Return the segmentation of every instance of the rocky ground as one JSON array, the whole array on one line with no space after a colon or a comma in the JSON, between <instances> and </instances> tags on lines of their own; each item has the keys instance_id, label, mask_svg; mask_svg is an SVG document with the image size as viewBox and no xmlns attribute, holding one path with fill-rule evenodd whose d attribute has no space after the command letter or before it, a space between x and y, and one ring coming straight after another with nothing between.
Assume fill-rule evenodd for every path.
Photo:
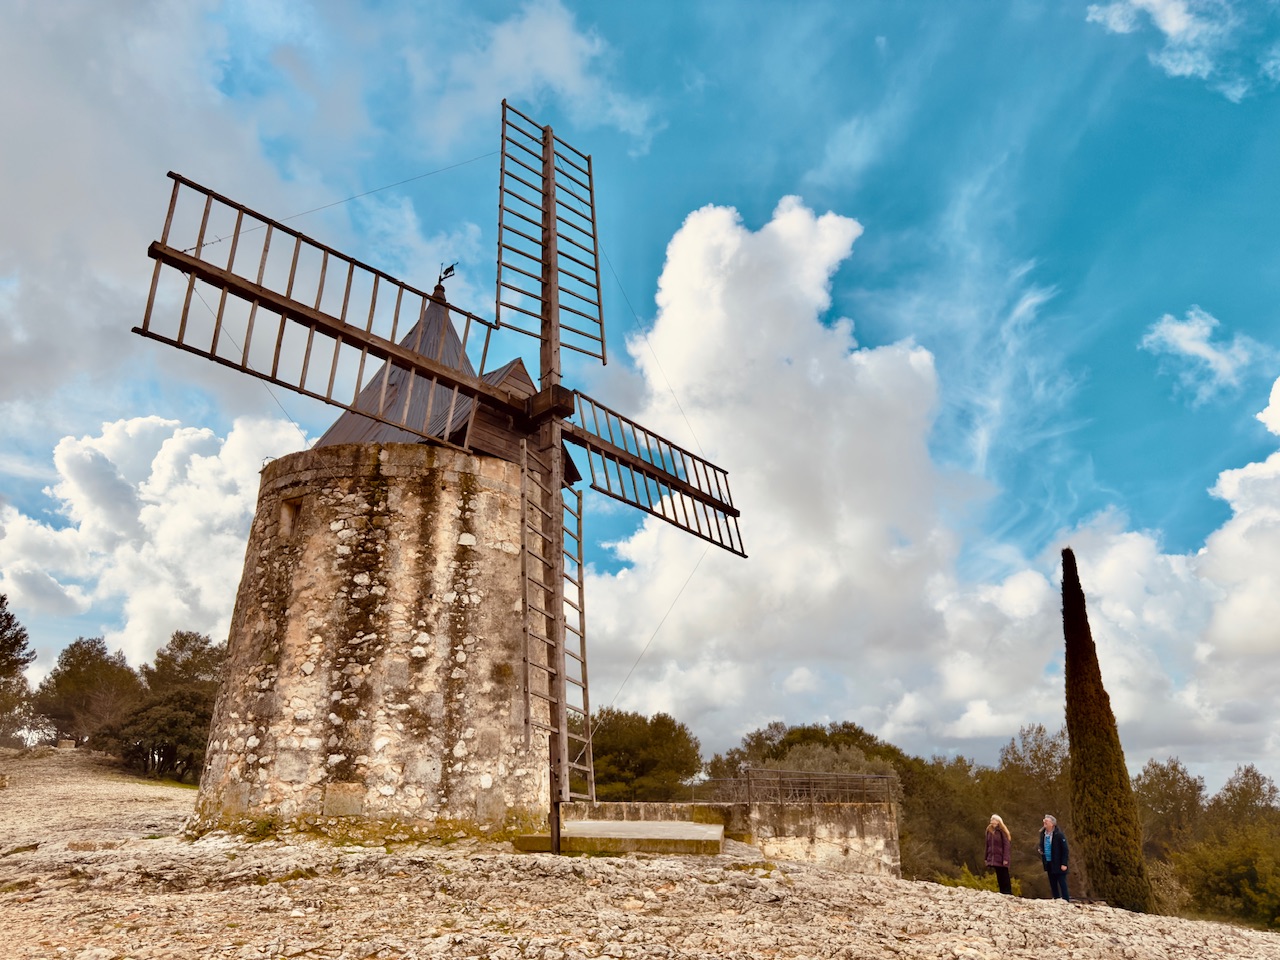
<instances>
[{"instance_id":1,"label":"rocky ground","mask_svg":"<svg viewBox=\"0 0 1280 960\"><path fill-rule=\"evenodd\" d=\"M510 845L463 840L448 845L348 846L298 837L257 842L216 833L191 842L180 835L195 795L188 789L137 781L81 751L45 751L41 755L0 756L0 957L78 960L348 958L490 957L495 958L1039 958L1280 958L1280 935L1212 923L1135 915L1102 907L1010 898L931 884L841 875L798 864L763 862L755 849L738 843L718 857L563 858L512 853Z\"/></svg>"}]
</instances>

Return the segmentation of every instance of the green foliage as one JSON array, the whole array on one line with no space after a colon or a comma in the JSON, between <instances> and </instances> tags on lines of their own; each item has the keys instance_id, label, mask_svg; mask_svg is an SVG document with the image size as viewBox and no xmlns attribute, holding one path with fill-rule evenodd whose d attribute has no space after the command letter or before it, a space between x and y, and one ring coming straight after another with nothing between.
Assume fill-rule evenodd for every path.
<instances>
[{"instance_id":1,"label":"green foliage","mask_svg":"<svg viewBox=\"0 0 1280 960\"><path fill-rule=\"evenodd\" d=\"M903 752L850 722L832 723L824 727L820 725L790 726L777 721L744 736L741 746L714 756L705 769L711 779L730 779L738 777L748 768L791 769L892 775L907 758ZM787 766L788 763L805 764L822 762L837 764L833 766Z\"/></svg>"},{"instance_id":2,"label":"green foliage","mask_svg":"<svg viewBox=\"0 0 1280 960\"><path fill-rule=\"evenodd\" d=\"M789 729L783 722L776 721L743 737L741 747L732 748L722 755L717 753L706 766L706 774L713 779L733 779L741 776L747 768L762 765L766 760L779 758L784 751L780 747L780 742Z\"/></svg>"},{"instance_id":3,"label":"green foliage","mask_svg":"<svg viewBox=\"0 0 1280 960\"><path fill-rule=\"evenodd\" d=\"M702 766L699 742L684 724L662 712L648 718L638 713L606 708L593 715L591 735L597 800L605 801L668 801L676 798L685 782L697 774Z\"/></svg>"},{"instance_id":4,"label":"green foliage","mask_svg":"<svg viewBox=\"0 0 1280 960\"><path fill-rule=\"evenodd\" d=\"M36 658L35 652L29 648L27 631L8 608L8 596L0 593L0 681L15 677Z\"/></svg>"},{"instance_id":5,"label":"green foliage","mask_svg":"<svg viewBox=\"0 0 1280 960\"><path fill-rule=\"evenodd\" d=\"M1141 827L1115 720L1103 682L1087 617L1086 603L1072 550L1063 549L1063 620L1065 644L1066 717L1070 748L1072 816L1077 846L1096 895L1114 906L1141 912L1153 911L1152 893L1142 852Z\"/></svg>"},{"instance_id":6,"label":"green foliage","mask_svg":"<svg viewBox=\"0 0 1280 960\"><path fill-rule=\"evenodd\" d=\"M20 673L14 676L0 679L0 746L21 748L26 745L25 733L30 731L37 725L32 706L32 696L29 685L24 675Z\"/></svg>"},{"instance_id":7,"label":"green foliage","mask_svg":"<svg viewBox=\"0 0 1280 960\"><path fill-rule=\"evenodd\" d=\"M1280 928L1280 835L1272 825L1252 823L1229 829L1223 836L1195 843L1174 857L1178 878L1187 890L1195 907L1208 915L1239 918L1271 928Z\"/></svg>"},{"instance_id":8,"label":"green foliage","mask_svg":"<svg viewBox=\"0 0 1280 960\"><path fill-rule=\"evenodd\" d=\"M1147 867L1152 889L1155 912L1162 915L1173 916L1182 915L1190 903L1190 895L1178 878L1174 864L1167 859L1148 860Z\"/></svg>"},{"instance_id":9,"label":"green foliage","mask_svg":"<svg viewBox=\"0 0 1280 960\"><path fill-rule=\"evenodd\" d=\"M939 873L935 878L936 882L944 886L999 892L998 881L994 871L976 875L971 872L967 865L961 865L959 874L954 876ZM1022 883L1017 877L1010 877L1012 894L1018 896L1022 896Z\"/></svg>"},{"instance_id":10,"label":"green foliage","mask_svg":"<svg viewBox=\"0 0 1280 960\"><path fill-rule=\"evenodd\" d=\"M34 705L36 713L46 718L60 739L71 739L82 744L93 734L104 727L120 723L136 706L143 694L142 680L126 662L122 651L110 654L102 638L78 638L60 653L56 666L37 689Z\"/></svg>"},{"instance_id":11,"label":"green foliage","mask_svg":"<svg viewBox=\"0 0 1280 960\"><path fill-rule=\"evenodd\" d=\"M1275 824L1277 817L1277 802L1280 798L1280 791L1271 779L1261 774L1253 764L1242 767L1238 767L1221 789L1210 801L1205 812L1206 825L1213 834L1221 835L1241 826Z\"/></svg>"},{"instance_id":12,"label":"green foliage","mask_svg":"<svg viewBox=\"0 0 1280 960\"><path fill-rule=\"evenodd\" d=\"M1061 728L1051 736L1042 724L1022 726L1017 737L1000 749L1000 769L1010 775L1020 775L1030 783L1057 785L1065 779L1069 762L1069 744L1065 728ZM1054 806L1059 797L1051 795L1050 805ZM1032 804L1037 807L1045 804Z\"/></svg>"},{"instance_id":13,"label":"green foliage","mask_svg":"<svg viewBox=\"0 0 1280 960\"><path fill-rule=\"evenodd\" d=\"M1006 823L1015 825L1019 832L1014 842L1014 856L1027 851L1038 857L1033 840L1045 814L1050 813L1056 816L1064 830L1069 830L1070 789L1068 740L1065 726L1051 735L1042 724L1022 726L1017 736L1000 749L999 764L994 770L982 771L980 775L995 812L1000 812Z\"/></svg>"},{"instance_id":14,"label":"green foliage","mask_svg":"<svg viewBox=\"0 0 1280 960\"><path fill-rule=\"evenodd\" d=\"M166 645L156 652L153 664L143 664L140 671L150 693L155 696L180 687L201 686L215 692L222 676L227 654L225 644L214 644L209 636L190 631L175 631Z\"/></svg>"},{"instance_id":15,"label":"green foliage","mask_svg":"<svg viewBox=\"0 0 1280 960\"><path fill-rule=\"evenodd\" d=\"M1237 768L1217 794L1203 807L1197 839L1171 855L1179 880L1186 889L1193 907L1206 914L1240 919L1271 928L1280 928L1280 806L1280 789L1251 764Z\"/></svg>"},{"instance_id":16,"label":"green foliage","mask_svg":"<svg viewBox=\"0 0 1280 960\"><path fill-rule=\"evenodd\" d=\"M812 742L804 742L793 747L778 759L766 759L758 764L758 768L810 772L892 776L894 789L898 787L896 772L891 764L879 758L868 758L862 750L853 745ZM899 801L901 796L895 794L894 799Z\"/></svg>"},{"instance_id":17,"label":"green foliage","mask_svg":"<svg viewBox=\"0 0 1280 960\"><path fill-rule=\"evenodd\" d=\"M118 724L109 725L96 732L90 740L92 746L115 753L141 773L155 777L181 780L199 773L203 765L213 705L213 691L195 684L175 688L145 701Z\"/></svg>"},{"instance_id":18,"label":"green foliage","mask_svg":"<svg viewBox=\"0 0 1280 960\"><path fill-rule=\"evenodd\" d=\"M1171 757L1163 763L1150 759L1132 783L1142 823L1144 850L1147 856L1167 860L1172 852L1184 846L1192 840L1201 822L1205 800L1205 785L1202 777L1193 777L1177 758Z\"/></svg>"},{"instance_id":19,"label":"green foliage","mask_svg":"<svg viewBox=\"0 0 1280 960\"><path fill-rule=\"evenodd\" d=\"M153 663L140 668L147 687L145 696L128 714L96 731L90 741L93 746L115 753L141 773L155 777L176 779L195 778L202 769L215 697L226 658L226 646L214 644L208 636L190 631L175 631L168 643L157 651Z\"/></svg>"},{"instance_id":20,"label":"green foliage","mask_svg":"<svg viewBox=\"0 0 1280 960\"><path fill-rule=\"evenodd\" d=\"M914 757L905 759L897 769L903 798L900 807L899 835L903 876L908 878L927 879L963 864L982 865L985 853L985 828L992 810L978 780L984 770L965 757L945 758L935 756L929 761Z\"/></svg>"},{"instance_id":21,"label":"green foliage","mask_svg":"<svg viewBox=\"0 0 1280 960\"><path fill-rule=\"evenodd\" d=\"M282 820L277 813L272 812L247 822L242 831L245 837L252 841L261 841L274 838L283 826Z\"/></svg>"},{"instance_id":22,"label":"green foliage","mask_svg":"<svg viewBox=\"0 0 1280 960\"><path fill-rule=\"evenodd\" d=\"M32 728L34 721L31 706L31 693L23 671L35 658L35 652L29 648L27 631L8 608L7 596L0 593L0 746L25 747L20 732Z\"/></svg>"}]
</instances>

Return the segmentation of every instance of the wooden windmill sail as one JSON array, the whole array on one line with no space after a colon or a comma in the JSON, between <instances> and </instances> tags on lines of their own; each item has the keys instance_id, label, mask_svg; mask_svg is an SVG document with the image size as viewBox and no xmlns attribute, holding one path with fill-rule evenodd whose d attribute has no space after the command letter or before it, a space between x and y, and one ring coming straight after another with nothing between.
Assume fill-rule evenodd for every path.
<instances>
[{"instance_id":1,"label":"wooden windmill sail","mask_svg":"<svg viewBox=\"0 0 1280 960\"><path fill-rule=\"evenodd\" d=\"M147 253L157 261L143 323L136 332L344 409L320 443L422 441L494 456L522 465L522 566L525 639L523 689L526 740L545 732L550 751L553 846L558 847L558 804L576 797L594 799L589 729L581 492L574 485L585 476L595 490L653 515L735 554L745 556L726 471L560 382L563 349L606 361L592 160L503 101L499 199L497 293L493 320L449 304L441 281L430 294L175 173L164 229ZM540 341L538 378L535 384L519 358L487 368L494 337L511 330ZM165 266L185 275L176 323L164 324L153 314ZM586 455L583 472L566 453L568 443Z\"/></svg>"}]
</instances>

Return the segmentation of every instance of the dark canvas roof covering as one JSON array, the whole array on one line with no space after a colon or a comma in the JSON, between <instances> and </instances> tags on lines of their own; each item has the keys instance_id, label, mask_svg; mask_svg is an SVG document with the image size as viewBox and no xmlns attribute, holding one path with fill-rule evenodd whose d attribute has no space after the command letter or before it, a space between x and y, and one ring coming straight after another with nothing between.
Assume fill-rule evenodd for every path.
<instances>
[{"instance_id":1,"label":"dark canvas roof covering","mask_svg":"<svg viewBox=\"0 0 1280 960\"><path fill-rule=\"evenodd\" d=\"M472 400L438 384L430 388L419 377L415 382L405 422L421 423L426 416L430 398L431 419L427 430L434 436L460 443L471 415ZM422 317L400 341L400 345L424 356L435 356L447 365L475 377L475 372L445 306L433 300ZM316 447L344 443L429 443L421 435L349 410L343 412L317 442ZM408 389L409 371L395 364L384 364L367 381L356 402L357 409L376 411L385 386L385 409L399 412L400 391ZM509 459L518 459L518 441L509 424L482 409L471 445L480 451ZM530 397L537 391L521 359L517 358L483 375L481 379L492 385L504 384L515 396ZM437 286L435 294L443 300L444 288Z\"/></svg>"},{"instance_id":2,"label":"dark canvas roof covering","mask_svg":"<svg viewBox=\"0 0 1280 960\"><path fill-rule=\"evenodd\" d=\"M432 301L422 316L399 342L401 346L427 357L435 357L445 364L473 376L475 371L464 350L447 310L442 304ZM427 429L435 436L450 438L465 427L470 414L471 400L440 384L424 390L426 384L417 379L405 421L422 424L430 401L431 419ZM345 411L317 442L316 446L349 443L424 442L420 435L351 411ZM384 363L366 383L356 402L357 409L376 411L386 378L385 409L399 411L397 401L409 383L409 372L401 367ZM436 296L444 297L443 287L436 287ZM485 381L496 382L486 375Z\"/></svg>"}]
</instances>

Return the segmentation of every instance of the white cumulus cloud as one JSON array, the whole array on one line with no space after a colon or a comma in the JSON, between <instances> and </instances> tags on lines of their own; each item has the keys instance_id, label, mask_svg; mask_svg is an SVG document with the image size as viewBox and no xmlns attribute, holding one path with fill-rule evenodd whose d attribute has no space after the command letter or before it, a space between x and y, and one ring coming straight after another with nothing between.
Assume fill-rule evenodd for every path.
<instances>
[{"instance_id":1,"label":"white cumulus cloud","mask_svg":"<svg viewBox=\"0 0 1280 960\"><path fill-rule=\"evenodd\" d=\"M707 750L721 750L768 721L852 720L916 753L957 751L989 758L1029 722L1056 728L1064 721L1059 549L1070 544L1077 554L1103 673L1134 769L1150 757L1178 755L1219 783L1235 764L1269 758L1280 729L1265 710L1280 670L1267 629L1280 610L1280 456L1223 473L1212 493L1230 505L1233 517L1192 554L1166 554L1156 533L1132 530L1125 515L1111 509L1056 535L1049 549L991 582L969 582L958 573L959 533L950 526L965 480L941 469L928 451L939 385L930 353L907 341L875 348L858 347L850 320L828 316L830 277L853 252L857 223L832 214L819 216L791 197L756 231L729 209L709 206L691 215L669 245L651 340L662 368L635 342L632 351L648 388L637 419L679 442L695 434L705 454L729 470L749 558L744 562L652 519L616 547L630 568L590 577L588 613L596 699L604 703L630 671L617 704L627 709L672 711L699 733ZM1229 347L1213 344L1211 318L1197 309L1184 323L1169 317L1161 344L1176 345L1222 377L1240 372Z\"/></svg>"},{"instance_id":2,"label":"white cumulus cloud","mask_svg":"<svg viewBox=\"0 0 1280 960\"><path fill-rule=\"evenodd\" d=\"M25 515L12 506L0 507L0 589L25 616L70 616L95 608L120 611L118 620L104 631L109 647L123 649L133 663L145 661L178 629L197 630L225 639L258 489L258 475L266 457L302 448L302 438L292 424L275 420L239 419L225 439L160 417L142 417L105 424L98 436L62 439L54 454L59 480L46 490L57 518L44 521Z\"/></svg>"}]
</instances>

